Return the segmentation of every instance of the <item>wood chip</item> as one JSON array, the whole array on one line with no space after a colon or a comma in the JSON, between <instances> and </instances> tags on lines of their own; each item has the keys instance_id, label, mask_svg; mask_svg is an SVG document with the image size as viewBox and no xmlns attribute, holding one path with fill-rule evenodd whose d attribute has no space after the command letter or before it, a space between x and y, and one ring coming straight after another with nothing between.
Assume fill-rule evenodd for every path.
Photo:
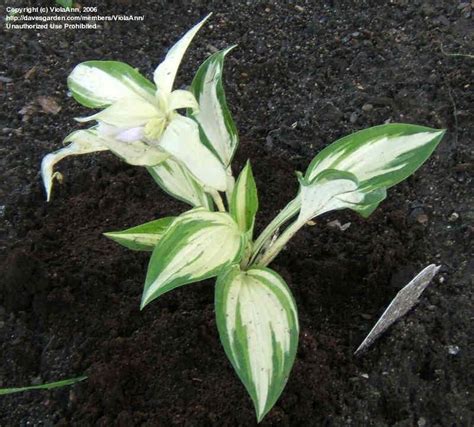
<instances>
[{"instance_id":1,"label":"wood chip","mask_svg":"<svg viewBox=\"0 0 474 427\"><path fill-rule=\"evenodd\" d=\"M36 100L36 101L39 105L41 107L42 111L48 114L56 114L60 112L61 111L61 107L54 98L46 96L39 96Z\"/></svg>"},{"instance_id":2,"label":"wood chip","mask_svg":"<svg viewBox=\"0 0 474 427\"><path fill-rule=\"evenodd\" d=\"M424 269L413 278L405 287L400 290L367 336L362 343L357 349L354 354L359 355L370 347L377 338L382 334L395 322L406 314L417 302L422 293L440 269L440 266L436 266L435 264L431 264Z\"/></svg>"}]
</instances>

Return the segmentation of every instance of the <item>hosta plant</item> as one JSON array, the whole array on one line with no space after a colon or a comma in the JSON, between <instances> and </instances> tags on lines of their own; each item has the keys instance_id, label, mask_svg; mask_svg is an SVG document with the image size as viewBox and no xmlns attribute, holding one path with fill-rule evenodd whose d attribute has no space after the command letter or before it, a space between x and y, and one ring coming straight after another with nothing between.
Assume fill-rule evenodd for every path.
<instances>
[{"instance_id":1,"label":"hosta plant","mask_svg":"<svg viewBox=\"0 0 474 427\"><path fill-rule=\"evenodd\" d=\"M189 210L174 217L160 218L123 231L104 233L110 238L131 249L151 252L141 302L142 309L163 294L175 288L215 277L215 309L218 331L226 354L253 401L259 422L277 401L288 379L297 351L299 327L297 310L292 293L280 275L268 267L292 236L310 220L329 211L348 208L365 217L369 216L386 197L387 189L405 179L425 162L442 138L444 131L410 124L385 124L351 134L329 145L312 160L306 172L297 174L300 190L294 199L257 235L254 228L258 205L257 188L249 161L234 180L231 164L238 145L238 135L225 98L222 82L224 59L232 47L214 53L202 63L188 89L173 89L175 76L187 47L207 17L182 36L155 70L152 83L128 64L112 61L89 61L76 66L67 80L73 97L82 105L99 111L77 121L95 123L87 129L74 132L65 138L66 146L42 159L42 176L49 201L54 178L61 176L52 167L65 156L108 150L132 165L145 166L157 184L167 193L191 206Z\"/></svg>"}]
</instances>

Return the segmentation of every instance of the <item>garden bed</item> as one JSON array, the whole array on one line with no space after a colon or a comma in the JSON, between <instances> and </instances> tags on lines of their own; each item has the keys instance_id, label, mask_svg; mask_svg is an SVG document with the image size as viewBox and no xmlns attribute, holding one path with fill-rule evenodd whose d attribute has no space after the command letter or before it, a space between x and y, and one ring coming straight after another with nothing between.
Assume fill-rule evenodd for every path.
<instances>
[{"instance_id":1,"label":"garden bed","mask_svg":"<svg viewBox=\"0 0 474 427\"><path fill-rule=\"evenodd\" d=\"M330 213L299 232L271 266L288 282L298 305L301 330L298 354L288 385L262 425L333 425L466 426L474 422L473 385L474 300L472 246L473 229L472 190L474 115L473 58L447 55L451 53L474 53L473 20L468 8L451 1L323 2L154 2L118 0L99 7L99 14L144 14L145 22L106 22L101 30L73 31L2 30L3 45L0 71L2 95L1 176L0 386L5 387L47 382L87 374L88 380L72 387L0 397L0 425L188 425L254 425L255 417L251 402L229 363L219 341L213 309L214 289L212 280L171 291L140 311L139 304L149 255L126 250L102 236L103 232L122 229L187 209L158 189L145 169L128 166L108 153L69 158L59 165L65 181L54 188L51 203L46 203L39 175L40 158L60 146L63 137L76 126L73 119L86 111L67 97L66 76L77 63L91 59L124 60L149 76L170 45L208 11L215 11L209 25L199 33L180 71L178 85L189 83L194 69L210 53L238 42L238 47L227 57L225 77L227 98L242 139L234 170L251 158L262 207L256 219L259 231L298 191L294 170L303 170L319 150L344 134L385 122L407 122L449 130L435 153L413 177L389 191L389 196L367 221L348 211ZM352 354L396 293L422 268L432 262L443 267L423 296L421 303L360 358ZM61 109L56 115L38 100L40 96L52 97ZM351 225L342 232L335 221Z\"/></svg>"}]
</instances>

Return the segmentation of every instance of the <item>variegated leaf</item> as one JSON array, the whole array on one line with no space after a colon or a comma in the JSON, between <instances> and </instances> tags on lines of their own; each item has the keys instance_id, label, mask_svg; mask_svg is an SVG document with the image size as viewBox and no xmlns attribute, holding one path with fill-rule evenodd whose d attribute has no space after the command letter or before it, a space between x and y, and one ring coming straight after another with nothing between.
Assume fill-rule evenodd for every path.
<instances>
[{"instance_id":1,"label":"variegated leaf","mask_svg":"<svg viewBox=\"0 0 474 427\"><path fill-rule=\"evenodd\" d=\"M121 231L104 233L105 236L126 247L133 250L146 251L152 251L175 219L175 217L167 217L152 221Z\"/></svg>"},{"instance_id":2,"label":"variegated leaf","mask_svg":"<svg viewBox=\"0 0 474 427\"><path fill-rule=\"evenodd\" d=\"M158 108L150 102L140 97L134 96L136 97L130 97L122 98L103 110L95 114L85 117L76 118L76 121L82 123L95 120L117 127L131 128L145 125L148 122L159 114Z\"/></svg>"},{"instance_id":3,"label":"variegated leaf","mask_svg":"<svg viewBox=\"0 0 474 427\"><path fill-rule=\"evenodd\" d=\"M54 165L67 156L85 154L100 151L104 151L109 149L103 143L103 142L94 137L90 137L87 131L77 131L70 134L64 141L66 143L70 143L67 146L47 155L42 159L41 168L41 174L47 197L47 201L50 201L52 187L55 176L58 178L62 176L59 172L53 173Z\"/></svg>"},{"instance_id":4,"label":"variegated leaf","mask_svg":"<svg viewBox=\"0 0 474 427\"><path fill-rule=\"evenodd\" d=\"M149 172L160 187L169 194L177 199L196 207L203 207L209 210L213 210L213 205L210 196L204 192L203 188L196 180L184 165L170 158L157 166L147 168Z\"/></svg>"},{"instance_id":5,"label":"variegated leaf","mask_svg":"<svg viewBox=\"0 0 474 427\"><path fill-rule=\"evenodd\" d=\"M178 217L158 243L153 252L149 264L141 304L142 308L162 294L180 286L217 276L223 269L231 264L240 260L245 243L245 238L230 215L220 212L211 212L201 208L196 208Z\"/></svg>"},{"instance_id":6,"label":"variegated leaf","mask_svg":"<svg viewBox=\"0 0 474 427\"><path fill-rule=\"evenodd\" d=\"M156 69L154 73L154 80L157 86L158 90L166 93L170 93L173 85L176 74L182 59L189 45L196 34L205 22L212 14L208 14L208 15L188 31L185 34L169 51L163 61Z\"/></svg>"},{"instance_id":7,"label":"variegated leaf","mask_svg":"<svg viewBox=\"0 0 474 427\"><path fill-rule=\"evenodd\" d=\"M178 90L180 89L172 91L169 96L167 101L169 110L174 110L188 108L193 111L197 111L199 109L199 105L197 101L191 91L185 90Z\"/></svg>"},{"instance_id":8,"label":"variegated leaf","mask_svg":"<svg viewBox=\"0 0 474 427\"><path fill-rule=\"evenodd\" d=\"M230 203L230 212L242 231L252 233L254 225L256 212L258 211L258 198L256 184L254 179L250 162L248 161L238 178L233 191Z\"/></svg>"},{"instance_id":9,"label":"variegated leaf","mask_svg":"<svg viewBox=\"0 0 474 427\"><path fill-rule=\"evenodd\" d=\"M54 165L64 158L69 156L109 150L130 164L140 166L154 166L164 161L169 158L169 154L154 146L151 146L139 140L131 142L120 141L112 137L102 137L98 135L97 128L95 127L89 129L76 131L70 134L63 142L70 144L63 148L47 155L42 159L41 172L43 181L46 191L48 202L50 199L52 186L54 178L62 176L58 173L53 173L53 169Z\"/></svg>"},{"instance_id":10,"label":"variegated leaf","mask_svg":"<svg viewBox=\"0 0 474 427\"><path fill-rule=\"evenodd\" d=\"M76 100L81 104L90 108L106 107L121 99L141 97L153 101L156 89L153 83L148 80L144 77L136 70L127 64L115 61L87 61L76 66L67 79L69 89Z\"/></svg>"},{"instance_id":11,"label":"variegated leaf","mask_svg":"<svg viewBox=\"0 0 474 427\"><path fill-rule=\"evenodd\" d=\"M295 358L297 348L299 331L297 309L289 288L278 274L267 268L253 268L247 271L241 271L239 266L235 265L218 277L216 288L215 306L217 322L220 338L228 357L241 380L245 386L253 401L259 423L277 401L285 386Z\"/></svg>"},{"instance_id":12,"label":"variegated leaf","mask_svg":"<svg viewBox=\"0 0 474 427\"><path fill-rule=\"evenodd\" d=\"M423 164L431 154L441 140L445 131L407 124L387 124L360 131L339 140L322 150L313 160L308 168L304 179L300 179L302 193L299 198L302 205L300 219L312 217L331 210L349 208L367 218L385 198L387 189L405 179Z\"/></svg>"},{"instance_id":13,"label":"variegated leaf","mask_svg":"<svg viewBox=\"0 0 474 427\"><path fill-rule=\"evenodd\" d=\"M191 89L199 103L199 112L191 116L200 124L202 142L210 148L220 159L225 166L229 165L238 146L238 137L237 130L228 107L226 101L222 80L224 60L225 56L234 46L218 52L210 56L200 67L192 83Z\"/></svg>"},{"instance_id":14,"label":"variegated leaf","mask_svg":"<svg viewBox=\"0 0 474 427\"><path fill-rule=\"evenodd\" d=\"M300 177L301 190L299 195L301 206L299 215L297 221L302 224L315 217L324 213L334 210L349 208L358 212L363 215L370 214L377 205L385 198L386 194L385 189L376 189L372 191L368 191L360 188L360 184L355 176L351 173L328 169L320 173L316 179L310 182L303 177Z\"/></svg>"},{"instance_id":15,"label":"variegated leaf","mask_svg":"<svg viewBox=\"0 0 474 427\"><path fill-rule=\"evenodd\" d=\"M366 192L382 188L389 188L407 178L426 161L443 137L445 131L421 126L406 124L387 124L363 130L347 136L333 143L320 152L312 161L305 175L307 181L311 182L322 172L327 169L333 169L352 173Z\"/></svg>"},{"instance_id":16,"label":"variegated leaf","mask_svg":"<svg viewBox=\"0 0 474 427\"><path fill-rule=\"evenodd\" d=\"M73 133L75 141L88 141L92 144L94 141L104 147L106 147L116 155L125 161L129 164L137 166L154 166L168 159L170 155L162 150L161 148L147 144L140 140L131 141L129 142L121 141L113 137L102 136L97 132L97 127L93 127L86 130L81 130Z\"/></svg>"},{"instance_id":17,"label":"variegated leaf","mask_svg":"<svg viewBox=\"0 0 474 427\"><path fill-rule=\"evenodd\" d=\"M215 155L205 146L201 143L200 138L198 124L189 118L177 115L168 125L160 141L159 146L186 166L186 167L200 183L204 186L217 191L225 191L227 187L227 175L224 167Z\"/></svg>"}]
</instances>

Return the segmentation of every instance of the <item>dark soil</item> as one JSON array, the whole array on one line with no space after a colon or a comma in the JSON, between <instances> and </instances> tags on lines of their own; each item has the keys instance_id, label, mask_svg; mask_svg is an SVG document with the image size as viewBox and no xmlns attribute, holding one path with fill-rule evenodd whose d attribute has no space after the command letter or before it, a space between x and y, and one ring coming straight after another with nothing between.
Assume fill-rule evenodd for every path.
<instances>
[{"instance_id":1,"label":"dark soil","mask_svg":"<svg viewBox=\"0 0 474 427\"><path fill-rule=\"evenodd\" d=\"M262 425L474 426L474 305L472 243L474 218L472 192L474 116L473 59L448 53L474 53L473 20L470 6L454 0L242 2L116 0L99 7L100 14L145 14L145 23L111 23L96 31L3 31L1 35L1 173L0 386L15 386L52 381L87 374L90 379L72 387L0 397L0 425L247 426L256 423L251 402L225 357L218 338L213 311L213 280L174 290L140 312L139 303L149 254L130 252L100 235L187 209L161 192L144 169L130 167L109 154L87 155L61 162L64 183L55 187L52 202L46 203L38 172L42 156L61 146L62 138L77 125L72 118L86 112L67 96L66 77L76 63L92 59L120 59L150 75L168 47L206 12L215 11L211 23L197 36L177 83L189 82L198 64L212 51L238 42L226 65L226 92L242 138L235 171L251 158L260 194L259 230L294 196L297 186L293 170L303 170L317 151L344 134L388 121L416 123L449 130L435 154L412 178L390 190L389 197L367 221L349 212L332 213L299 233L272 265L288 282L298 303L301 327L300 346L291 378L279 401ZM442 264L441 272L423 295L421 303L359 359L352 354L391 299L414 274L429 263ZM62 109L59 114L46 113L31 105L39 96L53 96ZM334 219L352 224L345 232L327 225ZM7 5L22 6L29 2L4 0Z\"/></svg>"}]
</instances>

